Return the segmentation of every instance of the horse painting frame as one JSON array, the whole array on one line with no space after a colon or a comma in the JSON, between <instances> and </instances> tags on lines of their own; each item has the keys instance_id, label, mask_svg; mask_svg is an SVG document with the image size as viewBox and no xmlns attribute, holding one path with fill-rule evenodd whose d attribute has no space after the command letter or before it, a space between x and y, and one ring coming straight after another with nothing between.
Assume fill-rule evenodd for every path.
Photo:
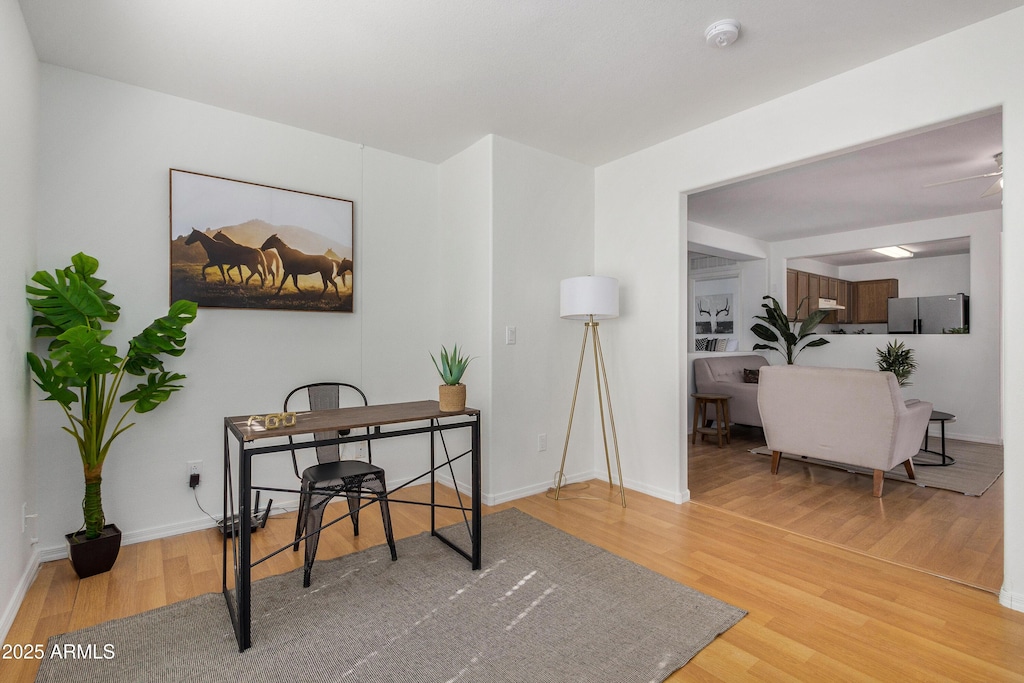
<instances>
[{"instance_id":1,"label":"horse painting frame","mask_svg":"<svg viewBox=\"0 0 1024 683\"><path fill-rule=\"evenodd\" d=\"M352 312L355 292L354 243L354 201L172 168L169 172L170 213L170 302L182 299L196 301L200 307L220 308Z\"/></svg>"}]
</instances>

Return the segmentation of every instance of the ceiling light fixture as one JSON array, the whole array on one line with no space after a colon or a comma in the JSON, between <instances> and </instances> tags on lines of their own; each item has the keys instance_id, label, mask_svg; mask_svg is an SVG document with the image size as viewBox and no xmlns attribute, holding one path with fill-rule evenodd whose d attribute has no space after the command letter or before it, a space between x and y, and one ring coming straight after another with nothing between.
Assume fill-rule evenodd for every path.
<instances>
[{"instance_id":1,"label":"ceiling light fixture","mask_svg":"<svg viewBox=\"0 0 1024 683\"><path fill-rule=\"evenodd\" d=\"M736 41L739 36L740 25L738 21L730 19L713 22L705 31L705 35L706 41L709 46L721 48L727 47Z\"/></svg>"},{"instance_id":2,"label":"ceiling light fixture","mask_svg":"<svg viewBox=\"0 0 1024 683\"><path fill-rule=\"evenodd\" d=\"M876 248L872 251L874 251L892 258L906 258L913 257L913 252L898 246L892 246L888 247Z\"/></svg>"}]
</instances>

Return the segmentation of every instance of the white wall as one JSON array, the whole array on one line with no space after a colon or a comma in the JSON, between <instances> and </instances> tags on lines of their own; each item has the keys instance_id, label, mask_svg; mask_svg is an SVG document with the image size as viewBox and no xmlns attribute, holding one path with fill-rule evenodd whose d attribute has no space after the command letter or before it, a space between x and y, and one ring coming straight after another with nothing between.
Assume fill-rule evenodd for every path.
<instances>
[{"instance_id":1,"label":"white wall","mask_svg":"<svg viewBox=\"0 0 1024 683\"><path fill-rule=\"evenodd\" d=\"M593 169L497 136L490 135L440 165L441 260L452 265L441 274L442 344L457 341L475 357L465 377L468 404L483 409L484 503L493 504L548 488L558 468L575 372L576 351L582 328L559 319L557 304L560 278L593 272ZM574 479L594 476L593 416L585 399L577 411L566 474ZM467 462L455 470L461 488L468 489L469 477ZM505 326L517 327L517 344L505 345ZM548 449L537 452L537 436L547 434Z\"/></svg>"},{"instance_id":2,"label":"white wall","mask_svg":"<svg viewBox=\"0 0 1024 683\"><path fill-rule=\"evenodd\" d=\"M616 264L619 278L630 283L632 298L628 311L614 328L615 340L609 366L620 368L625 402L645 409L628 415L622 440L645 455L637 477L652 487L669 482L666 498L687 496L684 430L680 429L681 394L688 386L688 371L683 354L687 315L679 306L680 292L685 292L687 225L683 194L807 160L824 158L853 147L1002 106L1005 156L1003 206L1002 289L1016 292L1024 283L1024 273L1015 267L1015 257L1024 252L1024 183L1014 183L1014 159L1024 158L1024 89L1020 88L1018 65L1024 61L1024 9L1018 9L896 54L719 121L599 168L596 175L595 259L599 269ZM1004 419L1006 520L1024 517L1024 423ZM1006 524L1003 604L1024 608L1024 528ZM1024 359L1011 351L1024 344L1024 303L1010 296L1002 307L1003 376L1024 376ZM1003 414L1018 415L1024 411L1024 387L1009 381L1004 388ZM974 280L971 299L981 295ZM641 349L642 363L630 361Z\"/></svg>"},{"instance_id":3,"label":"white wall","mask_svg":"<svg viewBox=\"0 0 1024 683\"><path fill-rule=\"evenodd\" d=\"M559 319L559 282L564 278L593 273L593 168L495 136L494 153L494 261L491 342L493 391L490 454L491 490L496 502L534 493L552 485L560 463L584 325ZM603 447L594 438L593 352L588 352L576 411L565 470L567 480L607 475ZM516 344L505 345L505 326L516 327ZM547 450L538 452L538 435L546 434ZM600 327L602 334L615 324L614 320Z\"/></svg>"},{"instance_id":4,"label":"white wall","mask_svg":"<svg viewBox=\"0 0 1024 683\"><path fill-rule=\"evenodd\" d=\"M440 338L436 339L434 355L438 355L442 344L450 350L456 342L464 352L474 357L462 381L467 387L467 405L482 410L481 440L483 452L489 455L482 460L482 485L485 491L491 491L492 404L491 310L493 258L493 136L487 136L440 165L438 261L439 297L432 307L440 322ZM469 490L471 484L469 463L463 459L454 470L460 489ZM458 431L449 447L458 453L470 445L463 429Z\"/></svg>"},{"instance_id":5,"label":"white wall","mask_svg":"<svg viewBox=\"0 0 1024 683\"><path fill-rule=\"evenodd\" d=\"M850 281L895 278L899 280L899 297L917 297L959 293L970 294L971 258L969 253L926 258L895 259L883 262L838 267L838 278ZM988 266L996 268L982 272L979 277L990 280L998 279L999 257L997 242L995 253L990 255ZM981 218L994 227L992 233L996 235L1001 231L1001 212L996 210L994 218Z\"/></svg>"},{"instance_id":6,"label":"white wall","mask_svg":"<svg viewBox=\"0 0 1024 683\"><path fill-rule=\"evenodd\" d=\"M221 500L222 417L279 410L286 391L308 381L337 378L364 384L372 400L406 400L432 394L436 385L428 353L436 345L440 329L435 312L437 256L437 167L308 132L44 64L41 70L40 179L38 208L39 264L48 270L66 265L71 254L81 249L100 259L100 271L123 310L112 339L120 345L168 308L168 171L171 167L355 200L355 297L353 314L202 309L189 330L188 352L168 365L187 374L186 387L153 413L138 416L137 425L116 441L104 471L104 505L108 520L118 523L128 542L209 525L186 484L186 460L205 461L198 497L207 510L219 515ZM35 403L36 425L32 447L46 476L39 479L41 547L55 557L62 553L62 534L75 529L81 520L82 473L72 441L59 428L64 417L50 404ZM260 457L253 474L255 482L295 482L287 455ZM392 482L401 481L423 465L374 448Z\"/></svg>"},{"instance_id":7,"label":"white wall","mask_svg":"<svg viewBox=\"0 0 1024 683\"><path fill-rule=\"evenodd\" d=\"M4 101L0 111L0 221L4 238L5 267L0 272L0 382L3 388L0 415L0 538L0 630L0 636L6 635L35 572L36 562L31 541L36 525L30 520L26 533L22 531L22 505L30 515L39 509L32 484L37 467L33 451L27 445L27 430L31 420L28 398L33 388L27 380L26 351L30 348L29 309L25 302L24 287L35 268L34 199L36 188L36 153L38 106L38 63L16 0L0 0L0 88Z\"/></svg>"},{"instance_id":8,"label":"white wall","mask_svg":"<svg viewBox=\"0 0 1024 683\"><path fill-rule=\"evenodd\" d=\"M831 344L801 353L799 364L816 366L876 368L876 348L884 347L890 340L899 338L914 349L918 370L911 379L912 385L904 388L905 396L933 402L937 409L955 414L958 421L947 425L947 436L989 443L1001 443L1000 404L1000 234L1003 214L999 210L868 229L821 237L790 240L772 244L772 282L785 292L785 266L809 254L821 254L826 247L837 253L857 250L879 243L906 243L967 236L971 239L971 255L846 267L839 274L846 279L868 279L876 277L900 277L900 295L913 296L959 292L971 293L971 335L885 335L885 326L878 326L883 334L827 336ZM854 325L846 328L871 327Z\"/></svg>"}]
</instances>

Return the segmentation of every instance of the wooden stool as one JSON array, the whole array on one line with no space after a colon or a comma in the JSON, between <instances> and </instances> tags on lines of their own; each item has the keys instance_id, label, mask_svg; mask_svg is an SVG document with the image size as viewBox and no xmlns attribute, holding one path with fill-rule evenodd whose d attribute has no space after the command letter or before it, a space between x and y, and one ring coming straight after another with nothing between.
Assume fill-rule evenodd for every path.
<instances>
[{"instance_id":1,"label":"wooden stool","mask_svg":"<svg viewBox=\"0 0 1024 683\"><path fill-rule=\"evenodd\" d=\"M695 445L698 432L703 442L707 435L712 434L718 437L718 448L723 446L722 440L724 435L725 442L731 444L729 422L729 395L717 394L694 393L690 395L695 399L695 405L693 423L693 429L691 443ZM708 427L707 408L712 403L715 407L715 428Z\"/></svg>"}]
</instances>

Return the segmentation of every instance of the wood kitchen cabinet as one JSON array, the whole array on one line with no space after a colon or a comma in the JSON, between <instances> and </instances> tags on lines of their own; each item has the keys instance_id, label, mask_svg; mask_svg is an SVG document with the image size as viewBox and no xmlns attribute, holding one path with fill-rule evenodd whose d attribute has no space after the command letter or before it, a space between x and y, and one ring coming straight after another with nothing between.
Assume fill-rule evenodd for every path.
<instances>
[{"instance_id":1,"label":"wood kitchen cabinet","mask_svg":"<svg viewBox=\"0 0 1024 683\"><path fill-rule=\"evenodd\" d=\"M843 310L832 311L822 320L823 324L837 324L887 322L887 298L898 295L898 280L892 279L853 282L787 268L787 297L785 310L789 319L801 321L818 309L819 298L833 299ZM797 316L797 307L807 296L807 301L801 306Z\"/></svg>"},{"instance_id":2,"label":"wood kitchen cabinet","mask_svg":"<svg viewBox=\"0 0 1024 683\"><path fill-rule=\"evenodd\" d=\"M805 310L802 311L803 317L806 317L818 310L818 301L821 294L821 282L825 281L825 288L827 291L827 277L823 277L815 274L808 274L808 300L805 306Z\"/></svg>"},{"instance_id":3,"label":"wood kitchen cabinet","mask_svg":"<svg viewBox=\"0 0 1024 683\"><path fill-rule=\"evenodd\" d=\"M796 308L799 302L798 293L798 271L791 269L787 269L786 277L787 297L786 305L784 309L788 318L793 320Z\"/></svg>"},{"instance_id":4,"label":"wood kitchen cabinet","mask_svg":"<svg viewBox=\"0 0 1024 683\"><path fill-rule=\"evenodd\" d=\"M843 306L845 310L836 311L837 315L836 322L841 324L853 322L853 283L842 280L837 280L837 294L834 298L836 299L838 305Z\"/></svg>"},{"instance_id":5,"label":"wood kitchen cabinet","mask_svg":"<svg viewBox=\"0 0 1024 683\"><path fill-rule=\"evenodd\" d=\"M891 297L898 297L898 279L881 279L873 280L854 282L854 315L853 322L859 324L886 323L888 316L888 307L887 300Z\"/></svg>"},{"instance_id":6,"label":"wood kitchen cabinet","mask_svg":"<svg viewBox=\"0 0 1024 683\"><path fill-rule=\"evenodd\" d=\"M809 290L811 274L801 271L787 269L787 298L785 310L787 317L791 320L803 320L808 314L807 301L800 307L798 316L797 308L803 299L809 296Z\"/></svg>"}]
</instances>

